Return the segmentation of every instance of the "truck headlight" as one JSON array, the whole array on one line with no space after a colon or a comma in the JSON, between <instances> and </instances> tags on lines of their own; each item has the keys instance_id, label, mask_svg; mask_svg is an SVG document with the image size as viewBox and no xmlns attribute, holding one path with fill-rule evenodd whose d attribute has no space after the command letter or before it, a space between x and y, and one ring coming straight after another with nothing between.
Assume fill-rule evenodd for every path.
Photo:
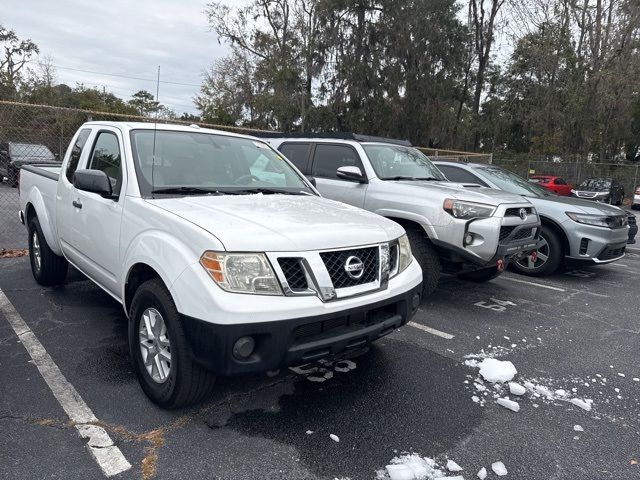
<instances>
[{"instance_id":1,"label":"truck headlight","mask_svg":"<svg viewBox=\"0 0 640 480\"><path fill-rule=\"evenodd\" d=\"M406 234L405 234L398 238L399 252L398 273L402 272L409 266L413 259L412 254L410 243Z\"/></svg>"},{"instance_id":2,"label":"truck headlight","mask_svg":"<svg viewBox=\"0 0 640 480\"><path fill-rule=\"evenodd\" d=\"M496 207L489 205L452 199L445 199L443 205L443 209L452 216L459 219L464 219L487 218L492 216Z\"/></svg>"},{"instance_id":3,"label":"truck headlight","mask_svg":"<svg viewBox=\"0 0 640 480\"><path fill-rule=\"evenodd\" d=\"M576 222L588 225L596 226L614 229L615 228L621 228L627 225L628 221L627 216L612 216L592 214L586 214L571 212L565 212L569 218Z\"/></svg>"},{"instance_id":4,"label":"truck headlight","mask_svg":"<svg viewBox=\"0 0 640 480\"><path fill-rule=\"evenodd\" d=\"M224 253L208 251L200 257L200 263L219 287L227 291L237 293L265 295L279 295L283 294L276 276L265 255L261 253Z\"/></svg>"}]
</instances>

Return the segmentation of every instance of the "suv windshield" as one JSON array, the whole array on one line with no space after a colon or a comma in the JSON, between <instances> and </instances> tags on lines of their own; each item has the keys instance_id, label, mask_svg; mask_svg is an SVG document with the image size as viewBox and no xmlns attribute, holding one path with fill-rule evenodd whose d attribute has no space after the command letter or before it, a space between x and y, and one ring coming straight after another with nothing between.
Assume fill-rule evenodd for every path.
<instances>
[{"instance_id":1,"label":"suv windshield","mask_svg":"<svg viewBox=\"0 0 640 480\"><path fill-rule=\"evenodd\" d=\"M153 160L154 131L149 129L132 130L131 135L135 166L141 192L145 197L154 194L175 194L182 195L268 193L301 194L314 194L301 177L289 164L286 160L265 143L256 140L208 133L158 130L155 137L155 164Z\"/></svg>"},{"instance_id":2,"label":"suv windshield","mask_svg":"<svg viewBox=\"0 0 640 480\"><path fill-rule=\"evenodd\" d=\"M611 180L607 178L590 178L582 182L575 190L590 191L606 191L610 189L611 185Z\"/></svg>"},{"instance_id":3,"label":"suv windshield","mask_svg":"<svg viewBox=\"0 0 640 480\"><path fill-rule=\"evenodd\" d=\"M541 197L554 196L555 194L513 173L498 167L491 166L487 167L478 167L476 170L499 189L510 193L527 196Z\"/></svg>"},{"instance_id":4,"label":"suv windshield","mask_svg":"<svg viewBox=\"0 0 640 480\"><path fill-rule=\"evenodd\" d=\"M424 154L415 148L399 146L387 144L362 144L363 147L378 177L382 180L398 180L402 179L413 180L439 180L446 181L445 177L431 162Z\"/></svg>"}]
</instances>

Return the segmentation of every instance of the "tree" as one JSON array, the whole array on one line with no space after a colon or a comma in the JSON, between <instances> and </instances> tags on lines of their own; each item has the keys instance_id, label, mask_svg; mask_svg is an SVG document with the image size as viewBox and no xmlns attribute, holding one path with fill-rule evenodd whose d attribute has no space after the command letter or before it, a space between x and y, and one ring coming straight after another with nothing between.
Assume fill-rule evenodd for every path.
<instances>
[{"instance_id":1,"label":"tree","mask_svg":"<svg viewBox=\"0 0 640 480\"><path fill-rule=\"evenodd\" d=\"M132 95L132 98L126 103L136 111L138 115L145 116L154 116L160 107L160 104L151 93L145 90L140 90Z\"/></svg>"},{"instance_id":2,"label":"tree","mask_svg":"<svg viewBox=\"0 0 640 480\"><path fill-rule=\"evenodd\" d=\"M15 100L17 97L19 85L22 78L21 73L31 58L39 53L39 47L30 39L21 40L14 31L6 28L0 24L0 42L3 48L3 55L0 59L0 99L10 99Z\"/></svg>"}]
</instances>

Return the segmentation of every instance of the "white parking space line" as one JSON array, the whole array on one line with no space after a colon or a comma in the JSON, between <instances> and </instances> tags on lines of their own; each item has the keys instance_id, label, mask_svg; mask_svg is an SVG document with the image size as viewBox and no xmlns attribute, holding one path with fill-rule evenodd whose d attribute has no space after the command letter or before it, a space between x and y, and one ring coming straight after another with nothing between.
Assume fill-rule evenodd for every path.
<instances>
[{"instance_id":1,"label":"white parking space line","mask_svg":"<svg viewBox=\"0 0 640 480\"><path fill-rule=\"evenodd\" d=\"M414 322L409 322L408 325L426 332L440 337L449 340L454 338L455 336L424 325Z\"/></svg>"},{"instance_id":2,"label":"white parking space line","mask_svg":"<svg viewBox=\"0 0 640 480\"><path fill-rule=\"evenodd\" d=\"M497 278L499 279L519 283L525 284L551 290L562 292L566 292L566 289L540 283L527 281L510 277L501 276Z\"/></svg>"},{"instance_id":3,"label":"white parking space line","mask_svg":"<svg viewBox=\"0 0 640 480\"><path fill-rule=\"evenodd\" d=\"M88 439L87 447L104 474L108 477L116 475L130 469L131 465L103 428L96 425L98 420L73 386L67 380L46 350L10 302L2 290L0 288L0 312L4 315L30 356L55 397L72 422L82 438Z\"/></svg>"}]
</instances>

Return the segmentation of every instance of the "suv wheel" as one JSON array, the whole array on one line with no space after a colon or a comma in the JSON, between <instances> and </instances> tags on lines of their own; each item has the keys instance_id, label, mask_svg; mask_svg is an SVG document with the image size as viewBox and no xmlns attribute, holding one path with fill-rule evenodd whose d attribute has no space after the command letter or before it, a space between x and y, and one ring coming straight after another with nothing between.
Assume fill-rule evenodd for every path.
<instances>
[{"instance_id":1,"label":"suv wheel","mask_svg":"<svg viewBox=\"0 0 640 480\"><path fill-rule=\"evenodd\" d=\"M511 265L514 270L519 273L531 276L545 276L554 273L559 267L562 262L564 255L562 244L556 233L549 229L542 227L540 236L541 242L538 249L536 250L535 255L529 254L513 261Z\"/></svg>"},{"instance_id":2,"label":"suv wheel","mask_svg":"<svg viewBox=\"0 0 640 480\"><path fill-rule=\"evenodd\" d=\"M419 225L415 227L407 227L406 232L411 245L412 252L422 270L423 278L423 297L427 297L436 290L440 276L441 266L438 254L434 247L429 240L424 231Z\"/></svg>"},{"instance_id":3,"label":"suv wheel","mask_svg":"<svg viewBox=\"0 0 640 480\"><path fill-rule=\"evenodd\" d=\"M130 310L129 333L129 347L134 369L144 392L153 402L164 408L178 408L199 402L212 393L215 376L203 369L192 360L180 317L170 294L161 279L152 279L142 284L135 293Z\"/></svg>"},{"instance_id":4,"label":"suv wheel","mask_svg":"<svg viewBox=\"0 0 640 480\"><path fill-rule=\"evenodd\" d=\"M502 272L497 267L493 266L494 267L485 268L466 272L458 274L458 277L465 280L478 283L482 283L493 279L499 276Z\"/></svg>"},{"instance_id":5,"label":"suv wheel","mask_svg":"<svg viewBox=\"0 0 640 480\"><path fill-rule=\"evenodd\" d=\"M52 251L48 245L44 236L38 219L34 216L29 222L28 226L29 242L28 240L30 261L33 277L40 285L47 286L58 285L63 283L66 277L68 269L68 263L65 258L57 255Z\"/></svg>"}]
</instances>

